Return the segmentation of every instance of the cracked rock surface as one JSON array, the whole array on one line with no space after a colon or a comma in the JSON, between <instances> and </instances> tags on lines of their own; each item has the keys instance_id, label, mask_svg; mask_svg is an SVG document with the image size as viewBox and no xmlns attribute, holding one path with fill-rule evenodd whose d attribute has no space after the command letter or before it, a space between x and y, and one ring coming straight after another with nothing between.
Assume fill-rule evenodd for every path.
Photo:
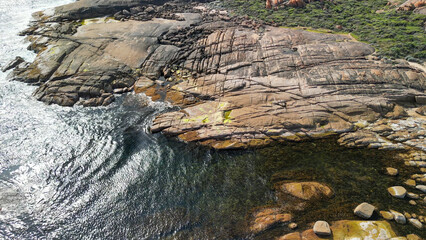
<instances>
[{"instance_id":1,"label":"cracked rock surface","mask_svg":"<svg viewBox=\"0 0 426 240\"><path fill-rule=\"evenodd\" d=\"M425 130L426 74L421 68L404 61L379 60L374 54L374 49L369 45L355 41L348 35L335 35L267 26L239 17L229 17L226 11L211 10L197 3L159 2L150 1L82 0L37 15L38 20L24 32L32 44L28 47L39 54L33 63L19 63L12 72L12 79L39 85L35 93L36 98L47 103L68 106L79 104L86 106L107 105L114 101L114 94L135 90L156 98L159 84L165 93L166 98L181 109L159 115L154 121L152 131L178 137L184 141L197 142L220 149L267 145L274 141L320 138L335 134L348 133L341 136L340 143L349 146L366 146L376 148L402 148L413 147L425 150L425 143L420 132ZM394 135L394 131L405 125L407 134ZM86 19L114 14L115 18Z\"/></svg>"}]
</instances>

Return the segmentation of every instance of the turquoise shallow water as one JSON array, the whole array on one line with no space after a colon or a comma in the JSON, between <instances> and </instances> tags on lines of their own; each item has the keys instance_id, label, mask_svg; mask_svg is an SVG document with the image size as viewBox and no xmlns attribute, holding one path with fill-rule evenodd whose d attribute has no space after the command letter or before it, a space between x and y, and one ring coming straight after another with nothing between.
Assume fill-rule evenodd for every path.
<instances>
[{"instance_id":1,"label":"turquoise shallow water","mask_svg":"<svg viewBox=\"0 0 426 240\"><path fill-rule=\"evenodd\" d=\"M48 106L35 100L31 95L35 87L6 80L6 74L0 73L0 239L250 239L255 237L245 234L248 215L257 207L276 204L276 198L272 189L274 182L282 180L312 180L325 182L335 189L337 196L330 201L322 202L296 214L296 220L302 228L319 218L327 220L353 219L351 212L354 206L361 201L369 201L382 209L393 205L398 210L415 211L403 201L390 198L384 189L388 186L399 183L413 171L391 158L392 153L367 150L354 150L338 147L333 139L322 141L283 145L257 150L218 152L191 144L186 144L158 135L151 135L148 130L154 115L172 108L167 103L153 103L143 95L128 94L119 97L117 102L107 107L92 108ZM26 49L26 42L16 34L25 27L33 11L69 2L48 0L37 1L21 0L14 2L0 0L0 64L4 64L19 54L30 61L34 56ZM381 170L389 165L400 168L403 174L398 178L383 177ZM286 227L278 227L267 234L256 236L261 240L287 232ZM417 231L411 227L396 229L405 232Z\"/></svg>"}]
</instances>

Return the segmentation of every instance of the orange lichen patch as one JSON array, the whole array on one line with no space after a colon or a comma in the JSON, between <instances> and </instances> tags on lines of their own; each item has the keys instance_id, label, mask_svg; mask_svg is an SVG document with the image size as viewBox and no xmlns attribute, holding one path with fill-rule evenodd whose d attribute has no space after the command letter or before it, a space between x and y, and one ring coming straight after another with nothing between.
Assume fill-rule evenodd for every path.
<instances>
[{"instance_id":1,"label":"orange lichen patch","mask_svg":"<svg viewBox=\"0 0 426 240\"><path fill-rule=\"evenodd\" d=\"M156 87L154 86L153 86L146 88L147 89L143 92L149 97L151 97L152 101L156 101L161 99L162 98L160 94L158 93Z\"/></svg>"},{"instance_id":2,"label":"orange lichen patch","mask_svg":"<svg viewBox=\"0 0 426 240\"><path fill-rule=\"evenodd\" d=\"M186 98L184 94L182 92L171 90L169 90L166 95L165 100L172 103L176 105L187 105L192 104L196 102L196 100L192 98Z\"/></svg>"}]
</instances>

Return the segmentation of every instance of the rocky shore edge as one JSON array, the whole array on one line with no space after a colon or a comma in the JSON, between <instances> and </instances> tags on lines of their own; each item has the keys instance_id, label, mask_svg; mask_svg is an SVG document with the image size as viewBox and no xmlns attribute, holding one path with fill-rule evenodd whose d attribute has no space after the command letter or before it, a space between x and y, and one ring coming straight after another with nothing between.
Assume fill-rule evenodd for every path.
<instances>
[{"instance_id":1,"label":"rocky shore edge","mask_svg":"<svg viewBox=\"0 0 426 240\"><path fill-rule=\"evenodd\" d=\"M269 26L245 17L234 16L226 10L210 8L208 4L196 2L135 0L81 0L70 4L34 14L35 20L22 34L31 42L28 49L37 52L36 61L29 63L19 57L3 68L4 72L12 69L9 79L37 85L34 97L48 104L98 106L111 104L117 95L128 92L144 93L154 100L169 101L180 109L161 114L153 121L152 132L161 132L188 142L196 142L218 149L226 149L265 146L280 141L301 141L338 135L340 144L349 147L362 147L393 150L407 150L403 157L407 165L419 168L422 173L413 175L414 187L424 192L426 119L425 64L412 63L404 60L387 60L375 55L374 49L367 44L355 41L350 35L327 34ZM284 236L279 239L313 239L318 235L343 234L340 229L369 229L366 234L384 229L389 237L397 237L386 222L342 221L334 223L319 222L310 230ZM277 187L277 193L283 192L302 201L332 196L333 191L320 182L284 183ZM288 224L293 230L298 226L291 223L292 216L281 209L271 208L253 212L253 224L248 228L255 234L277 224ZM390 186L389 192L393 197L407 198L424 206L424 194L405 193L399 186ZM366 203L353 211L363 218L376 210ZM398 223L404 214L393 211L380 213L384 219L392 217ZM422 226L423 216L417 218L410 215L413 223Z\"/></svg>"},{"instance_id":2,"label":"rocky shore edge","mask_svg":"<svg viewBox=\"0 0 426 240\"><path fill-rule=\"evenodd\" d=\"M340 135L340 143L349 147L364 147L384 149L416 149L424 151L426 98L425 89L426 76L424 64L412 63L402 60L393 61L376 56L373 48L346 35L319 33L268 26L245 17L234 16L225 10L211 9L206 4L177 2L123 1L108 0L98 1L83 0L47 11L34 14L36 19L27 30L22 32L31 43L29 49L38 53L34 62L30 63L18 58L3 69L12 69L10 79L38 85L34 95L37 99L49 104L94 106L107 105L113 102L116 94L134 91L138 93L143 92L155 100L161 99L179 106L180 110L162 114L155 119L151 132L160 132L190 142L197 142L218 149L224 149L265 146L274 142L287 141L298 141Z\"/></svg>"}]
</instances>

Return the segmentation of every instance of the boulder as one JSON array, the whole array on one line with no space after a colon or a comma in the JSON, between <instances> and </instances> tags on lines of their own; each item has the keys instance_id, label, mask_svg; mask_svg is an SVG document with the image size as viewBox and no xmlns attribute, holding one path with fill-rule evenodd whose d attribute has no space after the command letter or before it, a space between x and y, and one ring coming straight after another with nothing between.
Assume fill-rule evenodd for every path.
<instances>
[{"instance_id":1,"label":"boulder","mask_svg":"<svg viewBox=\"0 0 426 240\"><path fill-rule=\"evenodd\" d=\"M380 215L386 220L392 220L394 219L394 215L391 213L387 211L380 211Z\"/></svg>"},{"instance_id":2,"label":"boulder","mask_svg":"<svg viewBox=\"0 0 426 240\"><path fill-rule=\"evenodd\" d=\"M408 219L409 223L415 227L419 229L422 229L423 228L423 224L417 219L413 218L409 218L411 219Z\"/></svg>"},{"instance_id":3,"label":"boulder","mask_svg":"<svg viewBox=\"0 0 426 240\"><path fill-rule=\"evenodd\" d=\"M357 206L354 211L354 214L362 218L367 219L371 218L375 210L375 207L372 205L368 203L364 202Z\"/></svg>"},{"instance_id":4,"label":"boulder","mask_svg":"<svg viewBox=\"0 0 426 240\"><path fill-rule=\"evenodd\" d=\"M394 219L397 223L402 224L406 224L406 218L403 214L393 210L390 210L390 212L394 215Z\"/></svg>"},{"instance_id":5,"label":"boulder","mask_svg":"<svg viewBox=\"0 0 426 240\"><path fill-rule=\"evenodd\" d=\"M405 188L400 186L396 186L388 188L388 192L394 197L403 199L405 196L407 192Z\"/></svg>"},{"instance_id":6,"label":"boulder","mask_svg":"<svg viewBox=\"0 0 426 240\"><path fill-rule=\"evenodd\" d=\"M284 183L279 186L279 191L288 194L303 200L311 200L323 198L329 198L333 197L334 194L333 190L329 187L323 184L316 182L294 182L292 183Z\"/></svg>"},{"instance_id":7,"label":"boulder","mask_svg":"<svg viewBox=\"0 0 426 240\"><path fill-rule=\"evenodd\" d=\"M409 179L405 181L404 184L411 187L415 187L416 185L416 181L412 179Z\"/></svg>"},{"instance_id":8,"label":"boulder","mask_svg":"<svg viewBox=\"0 0 426 240\"><path fill-rule=\"evenodd\" d=\"M386 169L386 174L390 176L394 176L398 175L398 169L393 168L389 167L387 168Z\"/></svg>"},{"instance_id":9,"label":"boulder","mask_svg":"<svg viewBox=\"0 0 426 240\"><path fill-rule=\"evenodd\" d=\"M290 223L288 226L289 228L293 230L297 228L299 226L295 223Z\"/></svg>"},{"instance_id":10,"label":"boulder","mask_svg":"<svg viewBox=\"0 0 426 240\"><path fill-rule=\"evenodd\" d=\"M331 230L329 224L325 221L318 221L314 223L313 229L314 233L321 236L327 236L331 235Z\"/></svg>"},{"instance_id":11,"label":"boulder","mask_svg":"<svg viewBox=\"0 0 426 240\"><path fill-rule=\"evenodd\" d=\"M417 185L416 188L417 189L423 192L424 193L426 193L426 185Z\"/></svg>"}]
</instances>

